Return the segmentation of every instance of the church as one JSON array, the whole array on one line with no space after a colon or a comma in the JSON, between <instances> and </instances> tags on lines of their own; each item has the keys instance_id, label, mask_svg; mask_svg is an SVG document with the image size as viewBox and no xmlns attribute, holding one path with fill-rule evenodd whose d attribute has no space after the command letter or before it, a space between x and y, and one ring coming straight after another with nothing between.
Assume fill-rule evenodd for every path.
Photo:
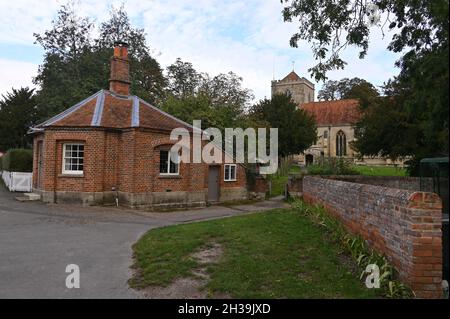
<instances>
[{"instance_id":1,"label":"church","mask_svg":"<svg viewBox=\"0 0 450 319\"><path fill-rule=\"evenodd\" d=\"M393 162L389 159L380 157L370 158L369 157L359 158L357 152L351 148L351 142L355 140L355 132L354 127L361 116L358 99L347 99L328 101L315 101L315 85L307 79L298 75L294 70L282 79L272 81L271 90L272 96L276 94L289 94L298 107L313 115L316 120L317 128L317 142L301 154L295 157L296 161L301 165L308 165L319 162L324 158L339 157L344 158L357 164L368 165L401 165L401 162Z\"/></svg>"}]
</instances>

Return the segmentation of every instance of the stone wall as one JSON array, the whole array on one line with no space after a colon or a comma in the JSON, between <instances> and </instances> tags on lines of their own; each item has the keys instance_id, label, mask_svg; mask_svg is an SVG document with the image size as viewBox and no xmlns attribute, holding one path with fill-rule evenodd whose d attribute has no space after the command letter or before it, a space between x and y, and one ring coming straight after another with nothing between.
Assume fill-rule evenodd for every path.
<instances>
[{"instance_id":1,"label":"stone wall","mask_svg":"<svg viewBox=\"0 0 450 319\"><path fill-rule=\"evenodd\" d=\"M332 179L327 179L315 176L305 176L303 180L303 197L306 202L322 204L333 215L341 221L350 232L361 235L373 249L386 256L399 272L400 279L408 285L415 293L417 298L442 298L442 234L441 230L442 204L439 196L433 193L429 193L356 183Z\"/></svg>"}]
</instances>

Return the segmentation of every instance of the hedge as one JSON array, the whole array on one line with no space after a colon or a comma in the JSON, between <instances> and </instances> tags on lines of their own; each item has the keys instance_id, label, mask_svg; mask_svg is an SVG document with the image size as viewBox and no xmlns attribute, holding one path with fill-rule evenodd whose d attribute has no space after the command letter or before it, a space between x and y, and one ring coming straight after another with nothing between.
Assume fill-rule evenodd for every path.
<instances>
[{"instance_id":1,"label":"hedge","mask_svg":"<svg viewBox=\"0 0 450 319\"><path fill-rule=\"evenodd\" d=\"M28 149L10 149L1 159L1 166L2 170L13 172L32 172L33 160L33 155L32 150Z\"/></svg>"}]
</instances>

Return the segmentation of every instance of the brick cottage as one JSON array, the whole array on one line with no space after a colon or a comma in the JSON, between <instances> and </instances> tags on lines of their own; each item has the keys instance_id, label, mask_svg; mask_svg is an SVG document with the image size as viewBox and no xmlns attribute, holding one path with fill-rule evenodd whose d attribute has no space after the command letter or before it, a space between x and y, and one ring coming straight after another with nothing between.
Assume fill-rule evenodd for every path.
<instances>
[{"instance_id":1,"label":"brick cottage","mask_svg":"<svg viewBox=\"0 0 450 319\"><path fill-rule=\"evenodd\" d=\"M117 199L119 204L132 207L170 207L203 206L208 202L242 199L247 197L245 168L238 164L175 163L171 159L169 148L178 141L170 140L171 129L182 127L188 130L192 141L194 134L201 134L188 124L164 112L136 96L130 94L130 84L128 50L126 43L116 43L111 63L110 89L100 91L43 123L30 129L34 137L33 191L40 194L44 202L78 202L86 204L103 204L116 203ZM223 159L226 155L220 150Z\"/></svg>"}]
</instances>

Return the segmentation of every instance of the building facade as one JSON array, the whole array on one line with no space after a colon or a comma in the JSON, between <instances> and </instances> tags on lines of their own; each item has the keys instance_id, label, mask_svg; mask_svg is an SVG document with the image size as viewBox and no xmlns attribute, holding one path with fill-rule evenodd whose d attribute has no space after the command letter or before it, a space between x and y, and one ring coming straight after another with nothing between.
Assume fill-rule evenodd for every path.
<instances>
[{"instance_id":1,"label":"building facade","mask_svg":"<svg viewBox=\"0 0 450 319\"><path fill-rule=\"evenodd\" d=\"M217 150L222 154L222 163L192 163L192 157L190 153L191 163L179 162L171 157L170 147L178 141L170 140L170 133L175 128L184 128L192 140L202 133L188 124L164 112L136 96L130 94L129 63L127 45L119 42L114 49L114 55L111 59L110 89L100 91L43 123L30 129L30 133L34 135L33 191L40 194L44 202L77 202L87 204L117 204L132 207L171 207L204 206L208 202L213 202L243 199L247 196L245 167L233 163L222 150Z\"/></svg>"},{"instance_id":2,"label":"building facade","mask_svg":"<svg viewBox=\"0 0 450 319\"><path fill-rule=\"evenodd\" d=\"M354 126L361 116L359 108L359 101L355 99L346 99L330 101L314 101L314 97L315 91L313 83L306 79L302 78L293 71L281 80L272 81L272 96L275 94L289 94L298 107L313 115L316 120L317 128L317 142L301 154L297 155L295 158L300 165L307 165L319 162L322 158L330 158L337 157L344 158L357 164L368 165L403 165L403 161L398 161L394 162L389 159L381 157L366 157L360 158L356 152L352 149L351 144L355 139L355 133Z\"/></svg>"}]
</instances>

